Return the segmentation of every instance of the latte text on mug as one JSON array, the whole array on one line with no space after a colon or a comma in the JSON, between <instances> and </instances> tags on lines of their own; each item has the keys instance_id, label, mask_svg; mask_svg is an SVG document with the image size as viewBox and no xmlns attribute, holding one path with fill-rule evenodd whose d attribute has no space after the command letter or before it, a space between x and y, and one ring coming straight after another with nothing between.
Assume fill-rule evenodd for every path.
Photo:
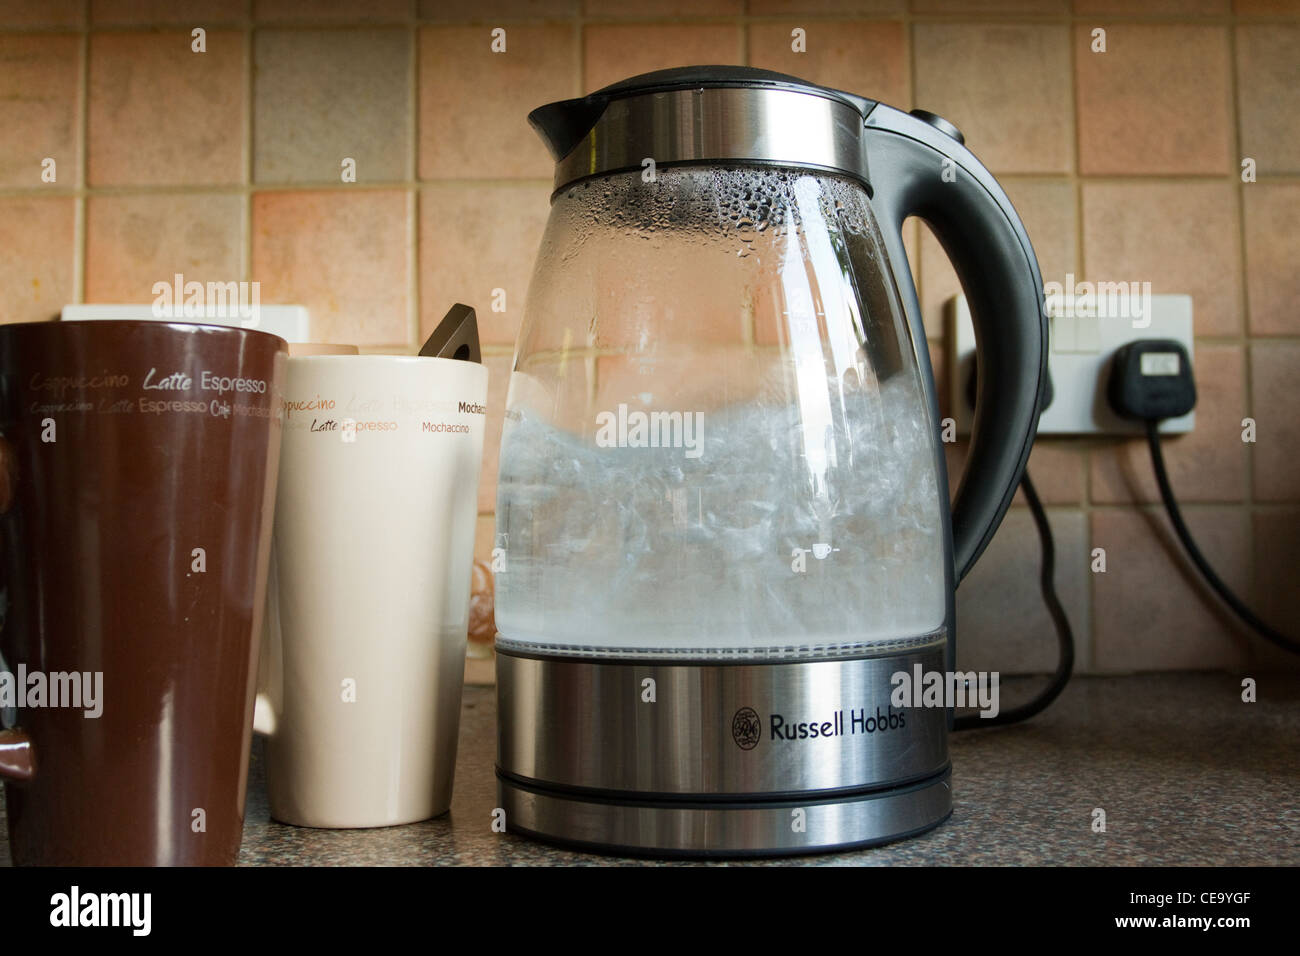
<instances>
[{"instance_id":1,"label":"latte text on mug","mask_svg":"<svg viewBox=\"0 0 1300 956\"><path fill-rule=\"evenodd\" d=\"M151 367L142 384L142 388L146 390L189 390L192 386L192 378L179 371L176 371L155 380L158 373L156 369Z\"/></svg>"}]
</instances>

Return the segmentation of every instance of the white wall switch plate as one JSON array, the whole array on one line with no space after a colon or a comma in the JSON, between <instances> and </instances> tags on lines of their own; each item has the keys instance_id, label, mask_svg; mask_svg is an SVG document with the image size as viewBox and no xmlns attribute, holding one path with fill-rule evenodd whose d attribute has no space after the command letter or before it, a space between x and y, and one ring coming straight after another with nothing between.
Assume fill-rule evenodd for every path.
<instances>
[{"instance_id":1,"label":"white wall switch plate","mask_svg":"<svg viewBox=\"0 0 1300 956\"><path fill-rule=\"evenodd\" d=\"M242 314L238 308L225 309L209 305L201 309L202 315L193 315L194 310L184 306L155 309L153 305L82 304L63 306L61 317L63 321L107 320L154 320L213 324L254 329L277 335L292 343L312 342L309 312L306 307L297 305L258 305L253 315Z\"/></svg>"},{"instance_id":2,"label":"white wall switch plate","mask_svg":"<svg viewBox=\"0 0 1300 956\"><path fill-rule=\"evenodd\" d=\"M1181 343L1194 362L1192 301L1189 295L1151 295L1148 312L1141 315L1138 328L1131 316L1098 314L1099 309L1073 297L1049 296L1046 303L1049 321L1049 364L1054 390L1053 402L1040 417L1038 434L1080 435L1093 434L1142 434L1143 424L1122 419L1112 411L1105 396L1111 361L1116 350L1129 342L1147 339L1172 339ZM958 295L946 305L947 362L951 409L958 434L969 434L974 415L967 396L976 353L974 331L965 295ZM1182 434L1194 429L1195 411L1160 424L1162 434Z\"/></svg>"}]
</instances>

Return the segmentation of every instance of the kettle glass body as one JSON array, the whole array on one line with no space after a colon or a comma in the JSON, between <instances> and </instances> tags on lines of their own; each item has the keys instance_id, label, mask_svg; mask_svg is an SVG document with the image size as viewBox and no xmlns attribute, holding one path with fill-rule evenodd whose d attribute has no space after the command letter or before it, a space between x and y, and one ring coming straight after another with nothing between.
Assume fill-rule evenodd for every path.
<instances>
[{"instance_id":1,"label":"kettle glass body","mask_svg":"<svg viewBox=\"0 0 1300 956\"><path fill-rule=\"evenodd\" d=\"M850 177L794 167L703 164L618 172L584 179L557 192L530 288L509 391L500 463L497 544L505 558L497 583L498 649L537 654L710 660L827 658L942 640L947 606L946 485L936 470L937 427L925 396L917 351L866 187Z\"/></svg>"}]
</instances>

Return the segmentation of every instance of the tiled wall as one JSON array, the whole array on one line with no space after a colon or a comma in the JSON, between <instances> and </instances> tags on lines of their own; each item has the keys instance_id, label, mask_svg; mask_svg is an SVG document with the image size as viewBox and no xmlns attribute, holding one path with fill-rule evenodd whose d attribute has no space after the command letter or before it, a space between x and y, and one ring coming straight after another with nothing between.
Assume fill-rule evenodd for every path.
<instances>
[{"instance_id":1,"label":"tiled wall","mask_svg":"<svg viewBox=\"0 0 1300 956\"><path fill-rule=\"evenodd\" d=\"M0 314L8 321L48 318L66 301L150 301L152 283L180 271L193 280L257 279L264 301L308 304L323 338L410 351L453 300L478 304L494 386L481 504L480 547L489 546L497 442L511 350L547 205L550 160L523 120L528 108L646 70L695 62L748 62L947 116L1007 187L1033 238L1046 278L1150 280L1156 292L1191 292L1195 300L1200 401L1196 432L1168 443L1168 460L1190 524L1224 575L1281 627L1300 631L1300 479L1293 465L1300 442L1295 383L1300 380L1300 20L1295 0L1075 0L727 0L366 0L151 0L0 0ZM1174 548L1139 441L1040 440L1030 461L1058 538L1058 584L1079 636L1081 668L1101 672L1170 668L1262 668L1282 661L1231 624ZM958 598L964 664L1011 672L1052 666L1049 621L1037 593L1038 547L1029 513L1017 506ZM958 286L936 242L919 228L909 237L935 359L942 365L942 306ZM507 53L491 53L489 30L507 28ZM1240 421L1257 419L1258 443L1242 444ZM1090 572L1088 553L1106 548L1107 573ZM357 183L339 182L343 158L356 160ZM206 54L191 53L192 28L206 29ZM1258 182L1242 184L1242 158L1257 162ZM791 52L792 28L806 30L807 53ZM506 312L487 309L493 289L506 289ZM1106 29L1106 53L1089 49L1094 28ZM56 160L57 181L41 182L44 158Z\"/></svg>"}]
</instances>

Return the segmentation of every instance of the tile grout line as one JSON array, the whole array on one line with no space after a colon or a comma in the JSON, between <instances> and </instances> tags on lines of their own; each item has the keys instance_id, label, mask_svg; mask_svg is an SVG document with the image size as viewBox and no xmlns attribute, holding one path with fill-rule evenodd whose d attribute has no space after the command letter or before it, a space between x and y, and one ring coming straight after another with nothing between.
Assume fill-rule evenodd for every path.
<instances>
[{"instance_id":1,"label":"tile grout line","mask_svg":"<svg viewBox=\"0 0 1300 956\"><path fill-rule=\"evenodd\" d=\"M158 194L185 194L348 190L363 191L406 189L430 186L455 186L550 185L549 177L522 176L481 178L456 177L400 180L376 180L369 183L342 184L329 180L293 182L255 182L148 184L111 184L68 187L8 186L0 187L0 198L22 198L38 194L73 198L101 196L132 196ZM1077 182L1082 185L1102 183L1110 185L1155 186L1223 185L1233 181L1231 176L1198 174L1182 177L1165 175L1143 178L1097 175L1078 177ZM1077 178L1061 173L997 173L991 170L1001 183L1073 183ZM1300 185L1300 174L1274 174L1261 177L1255 185Z\"/></svg>"},{"instance_id":2,"label":"tile grout line","mask_svg":"<svg viewBox=\"0 0 1300 956\"><path fill-rule=\"evenodd\" d=\"M1236 17L1228 28L1229 105L1233 118L1234 197L1236 202L1239 250L1238 258L1241 280L1238 303L1241 319L1242 353L1241 357L1245 406L1244 414L1254 419L1253 342L1249 288L1249 260L1247 248L1246 205L1245 191L1248 185L1241 178L1241 163L1244 158L1244 147L1240 95L1240 62L1238 54L1238 24ZM1261 595L1258 580L1258 544L1256 540L1255 504L1255 457L1251 446L1243 441L1241 453L1245 458L1245 482L1243 507L1246 523L1247 556L1246 561L1251 589L1248 599L1252 607L1258 606ZM1250 648L1258 646L1252 642Z\"/></svg>"},{"instance_id":3,"label":"tile grout line","mask_svg":"<svg viewBox=\"0 0 1300 956\"><path fill-rule=\"evenodd\" d=\"M20 198L43 194L70 198L104 196L122 196L232 194L267 192L387 191L434 186L461 187L490 187L520 185L550 185L551 179L544 177L519 177L515 178L437 178L422 180L380 180L343 184L332 180L250 183L235 181L224 183L129 184L54 188L27 187L0 187L0 198Z\"/></svg>"},{"instance_id":4,"label":"tile grout line","mask_svg":"<svg viewBox=\"0 0 1300 956\"><path fill-rule=\"evenodd\" d=\"M562 14L553 15L443 18L422 17L417 13L391 17L295 18L257 17L250 11L239 17L217 17L204 20L209 29L235 29L255 26L279 29L351 29L375 27L522 26L552 24L575 18L600 26L723 25L741 22L785 24L794 16L812 23L834 23L849 20L871 22L896 22L903 19L924 22L988 25L1019 24L1050 24L1065 21L1071 24L1096 25L1102 18L1108 23L1155 25L1223 26L1244 20L1251 25L1295 25L1295 14L1200 14L1184 12L1169 14L1099 14L1003 12L916 12L905 9L897 13L802 12L762 14L745 12L734 14L623 17L604 15ZM181 28L187 19L160 23L145 20L132 20L93 25L96 32L125 32ZM33 25L15 24L5 27L5 32L26 33L45 32L76 33L89 23L83 12L81 25L68 25L51 22Z\"/></svg>"},{"instance_id":5,"label":"tile grout line","mask_svg":"<svg viewBox=\"0 0 1300 956\"><path fill-rule=\"evenodd\" d=\"M1077 40L1078 31L1068 14L1065 19L1066 29L1067 57L1072 143L1071 169L1068 178L1071 187L1075 217L1075 253L1072 265L1079 276L1086 276L1082 157L1082 113L1079 100L1080 92ZM1093 444L1083 443L1078 467L1082 470L1082 502L1084 529L1084 571L1087 577L1084 605L1087 615L1086 625L1081 631L1087 635L1087 646L1083 653L1081 669L1090 672L1095 670L1098 644L1097 623L1097 575L1091 571L1094 549L1097 545L1094 539L1092 470Z\"/></svg>"}]
</instances>

